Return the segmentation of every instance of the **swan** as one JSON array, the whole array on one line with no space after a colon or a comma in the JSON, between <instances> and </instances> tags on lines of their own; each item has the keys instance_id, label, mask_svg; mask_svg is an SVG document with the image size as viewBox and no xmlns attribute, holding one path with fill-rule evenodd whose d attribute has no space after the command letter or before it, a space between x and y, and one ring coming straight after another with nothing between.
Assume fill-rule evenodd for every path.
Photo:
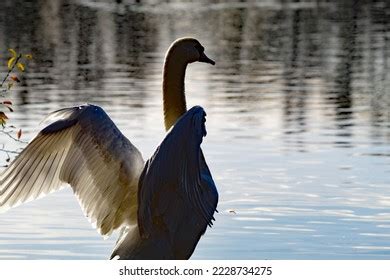
<instances>
[{"instance_id":1,"label":"swan","mask_svg":"<svg viewBox=\"0 0 390 280\"><path fill-rule=\"evenodd\" d=\"M214 65L216 63L205 55L203 46L195 38L180 38L172 43L165 57L163 73L163 100L164 122L167 134L151 158L145 163L140 152L119 130L102 108L88 104L75 107L61 109L50 114L46 119L50 123L34 138L20 154L0 175L0 211L5 211L22 203L42 197L63 187L67 184L71 186L85 214L101 235L108 236L115 230L122 231L110 258L121 259L188 259L192 254L200 238L212 223L218 200L218 193L200 146L203 138L206 134L205 123L206 114L202 107L196 106L187 111L184 89L185 70L188 64L197 61Z\"/></svg>"}]
</instances>

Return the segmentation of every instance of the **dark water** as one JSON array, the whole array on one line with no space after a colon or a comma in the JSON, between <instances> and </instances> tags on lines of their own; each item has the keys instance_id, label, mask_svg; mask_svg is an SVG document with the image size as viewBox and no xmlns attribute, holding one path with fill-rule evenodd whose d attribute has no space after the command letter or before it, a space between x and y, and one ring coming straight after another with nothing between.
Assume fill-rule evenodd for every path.
<instances>
[{"instance_id":1,"label":"dark water","mask_svg":"<svg viewBox=\"0 0 390 280\"><path fill-rule=\"evenodd\" d=\"M89 102L102 106L125 134L143 153L145 159L149 157L164 136L161 94L161 71L165 51L173 40L182 36L195 36L205 46L207 54L217 62L216 66L193 64L187 70L186 89L189 106L202 105L208 114L207 123L208 134L203 144L204 151L220 193L219 213L214 227L206 232L194 254L193 259L390 259L390 2L386 1L155 1L121 1L72 1L64 0L16 1L0 2L0 71L3 78L6 71L7 47L33 54L34 60L29 63L20 85L14 88L9 98L16 104L9 123L23 129L23 140L30 140L40 128L38 124L47 113L58 108ZM104 240L92 229L71 192L67 189L45 198L19 207L0 215L0 259L103 259L108 257L117 236ZM23 146L0 134L0 143L10 150ZM2 152L0 159L5 164L6 155Z\"/></svg>"}]
</instances>

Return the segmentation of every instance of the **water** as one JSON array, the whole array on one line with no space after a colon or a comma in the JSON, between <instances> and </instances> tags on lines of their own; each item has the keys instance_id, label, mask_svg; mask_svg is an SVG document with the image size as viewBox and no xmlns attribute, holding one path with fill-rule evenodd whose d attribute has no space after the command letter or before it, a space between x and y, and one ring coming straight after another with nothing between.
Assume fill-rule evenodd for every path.
<instances>
[{"instance_id":1,"label":"water","mask_svg":"<svg viewBox=\"0 0 390 280\"><path fill-rule=\"evenodd\" d=\"M214 227L205 232L192 259L390 259L390 253L390 37L390 4L386 1L323 1L292 2L284 1L142 1L136 5L126 1L117 5L112 1L8 1L0 3L0 24L1 78L6 72L7 48L11 47L34 56L22 78L22 83L11 92L15 112L9 114L11 124L23 129L22 139L29 140L42 128L38 124L47 113L59 108L87 102L101 105L124 133L148 158L164 136L161 94L161 71L164 54L170 43L178 37L188 35L198 38L206 48L206 53L218 63L214 66L197 63L188 67L186 83L188 106L201 104L207 112L207 136L202 146L220 193L219 209ZM0 215L0 259L106 259L114 246L116 235L104 241L87 221L70 190L66 189L50 196L27 204ZM10 150L25 146L0 133L0 143ZM1 153L1 163L5 164L6 155Z\"/></svg>"}]
</instances>

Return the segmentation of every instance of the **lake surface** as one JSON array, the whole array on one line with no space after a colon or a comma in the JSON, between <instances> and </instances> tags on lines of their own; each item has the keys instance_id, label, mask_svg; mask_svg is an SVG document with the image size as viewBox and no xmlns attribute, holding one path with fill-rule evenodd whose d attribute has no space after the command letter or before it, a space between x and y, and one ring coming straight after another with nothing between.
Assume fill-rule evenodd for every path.
<instances>
[{"instance_id":1,"label":"lake surface","mask_svg":"<svg viewBox=\"0 0 390 280\"><path fill-rule=\"evenodd\" d=\"M116 1L50 0L34 1L9 0L0 2L0 74L4 78L9 47L34 56L9 97L15 105L8 124L23 129L22 141L30 141L42 127L39 123L47 113L60 108L88 102L102 106L126 136L142 151L144 158L148 158L164 136L162 112L161 71L165 52L172 41L181 36L195 36L205 47L206 53L218 63L214 66L199 63L191 64L187 70L186 89L188 106L202 105L207 113L207 135L202 146L220 194L216 223L202 238L192 258L197 259L390 259L390 1L384 1L333 1L178 1ZM103 240L84 217L76 199L69 188L44 198L18 207L0 215L0 259L107 259L118 235ZM7 149L14 150L25 146L0 133L0 143ZM6 165L6 153L0 153L0 165Z\"/></svg>"}]
</instances>

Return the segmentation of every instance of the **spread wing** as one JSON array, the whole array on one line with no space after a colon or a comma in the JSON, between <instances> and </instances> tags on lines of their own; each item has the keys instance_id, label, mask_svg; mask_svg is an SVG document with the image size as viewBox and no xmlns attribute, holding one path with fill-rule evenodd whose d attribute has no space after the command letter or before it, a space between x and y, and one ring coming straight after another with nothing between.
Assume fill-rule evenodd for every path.
<instances>
[{"instance_id":1,"label":"spread wing","mask_svg":"<svg viewBox=\"0 0 390 280\"><path fill-rule=\"evenodd\" d=\"M202 107L195 106L182 116L167 135L152 157L147 162L140 178L139 191L138 224L142 238L155 238L168 233L174 253L176 259L188 259L191 255L201 236L212 222L218 199L218 194L210 172L205 161L200 145L206 133L205 126L205 113Z\"/></svg>"},{"instance_id":2,"label":"spread wing","mask_svg":"<svg viewBox=\"0 0 390 280\"><path fill-rule=\"evenodd\" d=\"M38 135L0 175L0 211L4 211L27 201L36 199L61 188L66 183L70 184L85 214L97 228L102 235L108 235L114 230L125 224L133 224L137 222L137 200L138 180L143 167L143 160L141 154L119 130L108 116L100 107L92 105L85 105L81 106L63 109L50 114L48 118L56 120L42 130Z\"/></svg>"}]
</instances>

